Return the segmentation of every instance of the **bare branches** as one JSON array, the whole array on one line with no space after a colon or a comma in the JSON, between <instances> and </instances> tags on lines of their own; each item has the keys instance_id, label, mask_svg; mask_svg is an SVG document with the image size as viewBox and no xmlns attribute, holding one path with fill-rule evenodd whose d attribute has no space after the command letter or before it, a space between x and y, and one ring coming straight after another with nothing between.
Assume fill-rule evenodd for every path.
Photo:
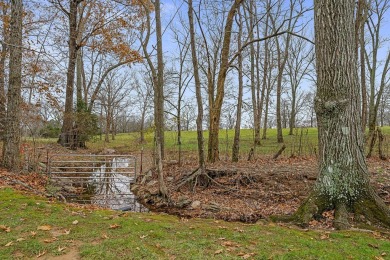
<instances>
[{"instance_id":1,"label":"bare branches","mask_svg":"<svg viewBox=\"0 0 390 260\"><path fill-rule=\"evenodd\" d=\"M255 39L247 42L248 43L243 44L243 46L234 54L229 62L229 64L232 64L234 61L240 54L245 48L255 43L260 42L276 37L286 34L290 34L297 37L305 40L314 45L315 44L313 41L306 37L287 30L286 31L278 32L275 33L262 38Z\"/></svg>"}]
</instances>

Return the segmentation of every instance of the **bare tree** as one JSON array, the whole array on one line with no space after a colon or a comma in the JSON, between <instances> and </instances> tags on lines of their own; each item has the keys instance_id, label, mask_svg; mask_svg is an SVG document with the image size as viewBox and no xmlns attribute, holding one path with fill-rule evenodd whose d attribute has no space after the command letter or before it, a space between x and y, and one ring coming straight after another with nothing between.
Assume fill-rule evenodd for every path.
<instances>
[{"instance_id":1,"label":"bare tree","mask_svg":"<svg viewBox=\"0 0 390 260\"><path fill-rule=\"evenodd\" d=\"M277 130L277 139L278 143L283 143L282 124L281 106L282 86L283 77L285 70L286 65L289 54L292 35L288 34L284 36L284 45L283 47L278 36L275 38L277 51L278 71L276 90L277 90L276 97L276 108ZM303 0L290 0L289 3L290 7L283 17L282 25L277 25L276 17L270 16L275 32L279 30L279 27L283 27L287 20L287 28L286 30L290 31L294 29L303 11ZM278 14L282 12L281 10L283 1L282 1L277 5L277 9L276 13Z\"/></svg>"},{"instance_id":2,"label":"bare tree","mask_svg":"<svg viewBox=\"0 0 390 260\"><path fill-rule=\"evenodd\" d=\"M292 39L291 49L290 54L287 60L287 66L286 70L288 75L288 79L290 88L290 95L291 109L289 121L289 135L293 135L293 130L296 125L296 118L298 111L299 92L300 86L306 75L310 72L311 64L314 60L313 50L312 46L307 46L306 41L300 38Z\"/></svg>"},{"instance_id":3,"label":"bare tree","mask_svg":"<svg viewBox=\"0 0 390 260\"><path fill-rule=\"evenodd\" d=\"M254 58L256 54L255 50L255 44L252 44L250 46L250 56L249 54L250 62L250 82L251 96L253 116L254 138L254 147L260 144L260 130L261 118L262 104L261 104L264 99L260 100L260 88L259 90L260 83L259 79L256 75L260 72L257 69L257 74L256 73L255 69L258 68L258 60ZM254 0L249 0L251 1L246 1L246 6L244 3L244 14L250 42L254 40L254 34L255 28L259 29L259 25L255 26L256 21L257 9ZM257 57L260 57L260 52L257 52ZM264 98L264 89L261 93ZM268 54L265 50L265 55L269 55ZM267 27L267 19L265 23ZM259 47L260 43L256 44ZM267 43L267 41L264 42Z\"/></svg>"},{"instance_id":4,"label":"bare tree","mask_svg":"<svg viewBox=\"0 0 390 260\"><path fill-rule=\"evenodd\" d=\"M196 50L195 33L195 29L193 15L194 12L193 7L192 0L188 0L188 13L189 25L190 41L192 60L193 68L194 72L195 88L197 104L197 111L198 113L196 121L197 129L198 154L198 156L200 173L203 174L205 171L205 164L204 147L203 128L202 123L203 125L203 106L201 90L201 84L199 72L199 67L197 54Z\"/></svg>"},{"instance_id":5,"label":"bare tree","mask_svg":"<svg viewBox=\"0 0 390 260\"><path fill-rule=\"evenodd\" d=\"M241 121L242 114L243 98L243 90L244 86L243 79L243 60L242 53L240 53L237 60L238 66L237 71L238 69L238 91L237 106L236 121L235 128L235 132L232 151L232 162L238 162L239 158L240 137ZM243 18L239 8L238 10L238 15L239 19L237 20L239 30L237 35L238 49L241 49L242 45L243 23Z\"/></svg>"},{"instance_id":6,"label":"bare tree","mask_svg":"<svg viewBox=\"0 0 390 260\"><path fill-rule=\"evenodd\" d=\"M148 112L152 107L153 91L153 80L150 73L144 73L144 77L142 79L138 79L137 75L134 73L132 77L133 79L133 89L136 93L136 94L131 103L138 107L138 109L141 115L139 128L140 134L140 143L145 143L145 124L146 116Z\"/></svg>"},{"instance_id":7,"label":"bare tree","mask_svg":"<svg viewBox=\"0 0 390 260\"><path fill-rule=\"evenodd\" d=\"M387 76L390 68L390 52L388 49L383 62L385 63L381 65L380 56L384 54L380 54L380 48L384 40L381 34L382 26L387 12L390 7L390 0L374 0L370 9L368 15L367 25L369 33L369 42L370 46L366 45L365 58L369 76L369 84L370 88L369 95L368 122L370 147L374 147L375 138L374 137L374 132L377 122L378 111L379 107L385 87L389 80ZM379 86L377 78L378 73L380 75ZM372 153L370 149L369 154ZM382 67L382 71L378 71L381 69Z\"/></svg>"},{"instance_id":8,"label":"bare tree","mask_svg":"<svg viewBox=\"0 0 390 260\"><path fill-rule=\"evenodd\" d=\"M106 121L105 126L105 143L110 141L109 134L114 134L115 124L114 125L115 119L115 111L124 109L124 102L128 92L129 92L128 85L128 77L124 75L121 76L118 72L111 72L105 81L103 85L102 93L100 96L100 101L103 108L105 112L105 117Z\"/></svg>"},{"instance_id":9,"label":"bare tree","mask_svg":"<svg viewBox=\"0 0 390 260\"><path fill-rule=\"evenodd\" d=\"M216 86L215 100L213 97L214 101L210 104L209 129L208 152L208 161L213 162L219 160L219 130L221 115L221 110L223 102L225 89L225 82L228 70L230 65L229 61L229 57L231 40L232 29L235 15L239 7L244 0L235 0L228 12L222 40L222 45L220 57L220 63Z\"/></svg>"},{"instance_id":10,"label":"bare tree","mask_svg":"<svg viewBox=\"0 0 390 260\"><path fill-rule=\"evenodd\" d=\"M181 148L182 142L181 138L182 124L182 110L184 105L184 96L191 82L193 77L191 72L187 65L188 57L190 53L190 41L189 32L184 29L179 29L172 26L171 28L172 30L174 40L177 46L178 56L174 58L174 62L172 70L172 76L171 76L173 88L172 94L165 94L175 99L175 101L171 101L169 97L165 99L168 104L174 109L175 113L168 111L166 113L173 115L176 124L177 138L177 143L179 147L179 156L178 160L180 166L182 161L181 158ZM184 28L184 20L180 18L181 23Z\"/></svg>"},{"instance_id":11,"label":"bare tree","mask_svg":"<svg viewBox=\"0 0 390 260\"><path fill-rule=\"evenodd\" d=\"M74 86L75 72L77 53L78 48L76 40L78 32L77 31L78 21L77 23L78 13L78 5L84 0L72 0L69 2L70 6L69 11L66 11L59 2L60 6L67 16L69 24L69 34L68 47L69 55L67 73L67 75L65 105L64 118L62 126L61 135L58 141L61 145L66 146L70 146L74 149L75 142L73 132L73 124L74 120L73 115L73 100Z\"/></svg>"},{"instance_id":12,"label":"bare tree","mask_svg":"<svg viewBox=\"0 0 390 260\"><path fill-rule=\"evenodd\" d=\"M130 19L133 23L134 13L127 9L128 13L124 14L118 6L123 5L119 2L114 5L110 2L106 1L104 5L97 1L71 0L68 11L62 4L61 0L51 0L59 10L63 12L67 18L69 23L69 35L68 48L69 52L67 74L67 82L65 102L64 120L59 141L60 144L74 148L77 148L79 131L76 131L78 122L75 121L73 102L74 82L76 78L77 108L84 107L80 110L90 111L99 92L105 78L109 72L123 65L140 60L138 52L131 49L127 40L127 35L123 33L130 24ZM116 59L116 63L106 66L90 97L90 103L86 102L88 91L91 90L91 81L87 84L83 61L84 47L88 46L88 49L97 50L100 55L113 54ZM125 8L135 5L137 7L137 3L128 4L124 3ZM76 63L78 69L77 78L75 75ZM84 88L84 98L81 96ZM91 79L95 76L92 71ZM92 66L96 63L92 62Z\"/></svg>"}]
</instances>

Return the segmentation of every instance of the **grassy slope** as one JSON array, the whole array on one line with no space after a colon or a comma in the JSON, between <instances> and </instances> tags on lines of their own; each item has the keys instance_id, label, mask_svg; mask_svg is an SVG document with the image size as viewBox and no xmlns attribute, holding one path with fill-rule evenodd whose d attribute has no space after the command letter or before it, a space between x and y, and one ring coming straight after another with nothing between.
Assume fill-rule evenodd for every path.
<instances>
[{"instance_id":1,"label":"grassy slope","mask_svg":"<svg viewBox=\"0 0 390 260\"><path fill-rule=\"evenodd\" d=\"M316 231L306 231L272 224L260 223L252 225L202 219L181 220L176 217L162 214L136 213L122 213L106 210L89 211L47 201L41 198L24 195L7 188L0 188L0 259L33 258L42 253L47 252L41 258L51 259L56 255L78 255L85 259L243 259L270 259L382 259L390 256L390 242L388 238L381 237L379 233L373 233L353 231L334 232ZM38 226L50 225L51 230L47 231L37 230ZM9 227L11 232L2 231L1 225Z\"/></svg>"},{"instance_id":2,"label":"grassy slope","mask_svg":"<svg viewBox=\"0 0 390 260\"><path fill-rule=\"evenodd\" d=\"M143 148L147 151L152 150L153 142L153 132L145 133L146 143L142 144L138 143L139 133L123 133L116 135L115 140L111 140L110 143L106 143L97 136L91 139L86 145L92 150L100 150L104 148L112 148L124 152L138 152ZM284 140L287 147L284 153L288 155L294 154L298 156L300 151L302 155L313 155L317 145L317 128L304 128L302 129L296 129L293 136L288 135L288 129L283 129ZM262 155L268 155L276 153L279 149L281 145L276 142L276 129L267 129L267 140L261 140L261 146L256 147L256 153ZM220 155L231 154L231 149L233 144L234 130L221 130L219 138L220 140ZM240 152L245 158L253 145L253 130L249 129L241 129L241 135ZM197 151L196 131L182 131L182 151ZM175 152L179 150L176 140L178 134L174 131L165 131L165 145L167 150ZM57 139L46 139L36 138L37 147L50 143L55 143ZM383 135L390 136L390 127L382 127ZM204 131L205 145L207 148L208 131ZM26 141L31 141L31 138L27 138ZM301 144L301 151L298 150Z\"/></svg>"},{"instance_id":3,"label":"grassy slope","mask_svg":"<svg viewBox=\"0 0 390 260\"><path fill-rule=\"evenodd\" d=\"M142 147L147 151L152 150L153 144L153 132L149 132L145 134L146 143L142 144L139 143L139 133L125 133L117 134L114 140L110 140L110 143L106 143L97 136L92 138L87 144L87 147L93 150L100 150L103 148L113 148L117 150L126 152L133 151L140 151ZM290 136L289 137L287 129L283 130L285 142L287 146L287 151L291 152L295 144L296 150L300 142L305 150L311 149L317 145L317 128L308 128L303 130L302 131L302 136L300 128L296 130L296 135ZM282 146L276 142L276 129L268 129L267 140L261 140L261 146L256 147L256 152L260 154L273 154ZM234 130L221 130L219 138L220 142L220 154L230 154L233 143ZM182 131L182 151L197 151L196 131ZM240 148L242 153L247 155L253 144L253 131L250 129L241 129L241 139ZM168 151L178 151L177 138L177 132L173 131L165 131L165 146ZM57 139L50 139L36 138L35 141L37 147L50 143L55 143ZM205 145L207 148L208 135L208 131L204 131ZM26 141L31 142L32 138L25 138Z\"/></svg>"}]
</instances>

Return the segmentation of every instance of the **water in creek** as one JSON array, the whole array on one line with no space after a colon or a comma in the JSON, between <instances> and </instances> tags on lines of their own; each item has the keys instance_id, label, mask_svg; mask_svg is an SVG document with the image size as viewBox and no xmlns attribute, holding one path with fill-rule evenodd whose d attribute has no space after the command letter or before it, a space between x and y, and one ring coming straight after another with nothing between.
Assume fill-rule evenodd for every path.
<instances>
[{"instance_id":1,"label":"water in creek","mask_svg":"<svg viewBox=\"0 0 390 260\"><path fill-rule=\"evenodd\" d=\"M135 174L128 174L128 170L122 170L129 167L129 162L127 158L114 158L109 163L105 163L97 167L95 165L92 172L83 175L83 178L78 179L77 176L72 178L72 192L67 192L66 199L70 202L99 205L100 206L117 210L122 210L140 212L146 212L149 210L141 204L137 202L136 197L131 191L130 188L131 183L134 183Z\"/></svg>"}]
</instances>

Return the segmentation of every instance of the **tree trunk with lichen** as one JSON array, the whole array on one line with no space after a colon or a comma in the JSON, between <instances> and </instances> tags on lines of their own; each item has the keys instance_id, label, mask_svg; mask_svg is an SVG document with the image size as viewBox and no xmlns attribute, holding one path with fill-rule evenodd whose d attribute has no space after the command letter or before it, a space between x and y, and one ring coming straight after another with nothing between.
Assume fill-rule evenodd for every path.
<instances>
[{"instance_id":1,"label":"tree trunk with lichen","mask_svg":"<svg viewBox=\"0 0 390 260\"><path fill-rule=\"evenodd\" d=\"M23 19L23 0L16 0L11 2L10 38L9 39L9 78L7 96L7 108L5 122L5 133L3 147L3 151L2 166L15 172L20 170L20 150L21 128L20 124L21 122L21 107L22 99L21 95L22 83L22 41L23 27L22 23Z\"/></svg>"},{"instance_id":2,"label":"tree trunk with lichen","mask_svg":"<svg viewBox=\"0 0 390 260\"><path fill-rule=\"evenodd\" d=\"M300 207L293 217L296 222L307 224L313 216L320 215L324 210L335 209L335 227L341 229L348 228L350 224L348 214L353 212L357 220L363 220L382 225L390 226L390 210L378 196L370 185L368 171L364 156L363 135L361 127L361 107L357 69L356 55L354 49L354 23L355 0L340 1L336 0L315 1L315 24L317 75L317 95L315 99L315 107L318 123L319 153L319 174L313 190L309 197Z\"/></svg>"}]
</instances>

